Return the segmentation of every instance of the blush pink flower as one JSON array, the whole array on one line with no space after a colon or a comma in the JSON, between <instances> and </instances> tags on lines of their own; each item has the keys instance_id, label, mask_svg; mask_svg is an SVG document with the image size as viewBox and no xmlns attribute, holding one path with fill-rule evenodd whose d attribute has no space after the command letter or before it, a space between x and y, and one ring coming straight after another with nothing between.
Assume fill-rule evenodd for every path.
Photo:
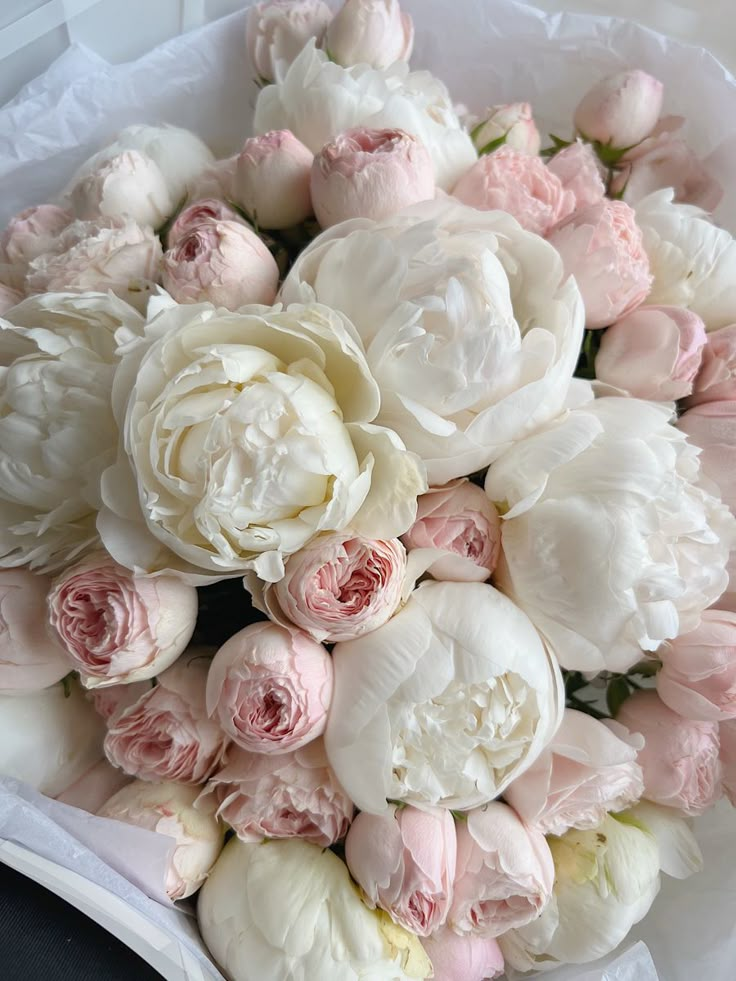
<instances>
[{"instance_id":1,"label":"blush pink flower","mask_svg":"<svg viewBox=\"0 0 736 981\"><path fill-rule=\"evenodd\" d=\"M564 189L560 179L546 167L541 159L507 146L502 146L495 152L482 156L458 182L453 189L452 195L464 203L480 210L500 210L511 214L525 229L544 236L557 224L574 210L575 198L572 192Z\"/></svg>"},{"instance_id":2,"label":"blush pink flower","mask_svg":"<svg viewBox=\"0 0 736 981\"><path fill-rule=\"evenodd\" d=\"M631 147L639 143L651 134L659 118L663 100L663 85L659 80L640 70L630 70L614 74L603 79L590 88L575 109L574 122L577 131L590 141L596 141L608 147L619 149Z\"/></svg>"},{"instance_id":3,"label":"blush pink flower","mask_svg":"<svg viewBox=\"0 0 736 981\"><path fill-rule=\"evenodd\" d=\"M703 403L722 401L736 401L736 325L731 325L709 333L703 350L700 368L693 385L692 393L685 403L688 409Z\"/></svg>"},{"instance_id":4,"label":"blush pink flower","mask_svg":"<svg viewBox=\"0 0 736 981\"><path fill-rule=\"evenodd\" d=\"M564 189L571 192L575 199L575 211L581 210L591 205L599 203L605 196L604 171L591 145L578 140L554 155L547 164L548 170L559 178Z\"/></svg>"},{"instance_id":5,"label":"blush pink flower","mask_svg":"<svg viewBox=\"0 0 736 981\"><path fill-rule=\"evenodd\" d=\"M720 758L723 770L723 785L725 794L733 806L736 807L736 721L729 721L720 723L719 729L720 749Z\"/></svg>"},{"instance_id":6,"label":"blush pink flower","mask_svg":"<svg viewBox=\"0 0 736 981\"><path fill-rule=\"evenodd\" d=\"M718 724L714 722L686 720L666 706L654 690L641 690L635 692L625 701L617 714L616 719L634 733L639 732L645 738L645 747L639 752L638 760L643 772L645 798L659 804L677 809L690 816L697 816L712 806L721 795L721 766L719 760Z\"/></svg>"},{"instance_id":7,"label":"blush pink flower","mask_svg":"<svg viewBox=\"0 0 736 981\"><path fill-rule=\"evenodd\" d=\"M496 939L471 934L461 936L448 927L444 927L422 941L423 946L432 963L434 971L433 981L491 981L504 973L504 957Z\"/></svg>"},{"instance_id":8,"label":"blush pink flower","mask_svg":"<svg viewBox=\"0 0 736 981\"><path fill-rule=\"evenodd\" d=\"M47 631L46 603L51 581L50 577L37 575L22 568L0 571L0 694L41 690L55 684L73 670L73 666L56 638Z\"/></svg>"},{"instance_id":9,"label":"blush pink flower","mask_svg":"<svg viewBox=\"0 0 736 981\"><path fill-rule=\"evenodd\" d=\"M199 798L197 806L217 806L217 816L230 826L241 840L248 842L259 841L265 838L284 838L299 837L325 848L346 836L353 815L354 806L329 767L321 739L292 752L275 755L254 754L238 748L231 749L226 766L213 776Z\"/></svg>"},{"instance_id":10,"label":"blush pink flower","mask_svg":"<svg viewBox=\"0 0 736 981\"><path fill-rule=\"evenodd\" d=\"M175 248L178 244L184 238L200 224L215 221L230 221L247 227L247 224L235 210L218 198L209 197L197 200L183 209L169 229L166 240L169 249Z\"/></svg>"},{"instance_id":11,"label":"blush pink flower","mask_svg":"<svg viewBox=\"0 0 736 981\"><path fill-rule=\"evenodd\" d=\"M394 921L417 936L427 937L444 924L452 901L452 885L455 874L457 843L454 822L450 811L443 808L428 808L420 810L412 806L400 807L392 804L383 815L360 813L352 823L345 844L346 862L352 876L361 888L371 909L378 906L388 912Z\"/></svg>"},{"instance_id":12,"label":"blush pink flower","mask_svg":"<svg viewBox=\"0 0 736 981\"><path fill-rule=\"evenodd\" d=\"M49 204L43 204L26 209L11 219L0 237L0 260L11 265L24 269L33 260L39 256L53 250L56 240L61 233L73 220L73 214L57 206Z\"/></svg>"},{"instance_id":13,"label":"blush pink flower","mask_svg":"<svg viewBox=\"0 0 736 981\"><path fill-rule=\"evenodd\" d=\"M643 246L642 233L636 223L633 209L621 201L605 200L573 214L557 226L547 238L561 255L566 273L575 277L584 301L587 328L605 327L630 313L643 303L650 291L652 282L648 258Z\"/></svg>"},{"instance_id":14,"label":"blush pink flower","mask_svg":"<svg viewBox=\"0 0 736 981\"><path fill-rule=\"evenodd\" d=\"M677 427L687 434L692 443L701 448L700 463L704 475L718 486L722 500L732 510L736 509L736 402L725 401L703 403L690 409L681 416L677 422Z\"/></svg>"},{"instance_id":15,"label":"blush pink flower","mask_svg":"<svg viewBox=\"0 0 736 981\"><path fill-rule=\"evenodd\" d=\"M471 131L471 137L476 148L480 154L491 152L493 148L502 143L519 151L535 156L539 153L541 142L539 132L533 118L531 105L525 101L511 104L493 106L485 110L483 118Z\"/></svg>"},{"instance_id":16,"label":"blush pink flower","mask_svg":"<svg viewBox=\"0 0 736 981\"><path fill-rule=\"evenodd\" d=\"M136 703L142 695L150 691L154 683L150 681L142 681L128 684L119 684L106 687L99 687L91 689L88 696L98 714L108 723L116 716L120 715L128 708Z\"/></svg>"},{"instance_id":17,"label":"blush pink flower","mask_svg":"<svg viewBox=\"0 0 736 981\"><path fill-rule=\"evenodd\" d=\"M310 178L314 154L288 130L277 130L246 140L238 157L233 185L233 199L260 227L268 229L282 229L296 225L306 220L312 213L310 190Z\"/></svg>"},{"instance_id":18,"label":"blush pink flower","mask_svg":"<svg viewBox=\"0 0 736 981\"><path fill-rule=\"evenodd\" d=\"M215 716L223 729L237 745L252 752L278 754L303 746L324 732L333 689L333 664L327 650L304 633L267 622L250 625L234 635L220 648L210 666L206 689L207 710L210 716Z\"/></svg>"}]
</instances>

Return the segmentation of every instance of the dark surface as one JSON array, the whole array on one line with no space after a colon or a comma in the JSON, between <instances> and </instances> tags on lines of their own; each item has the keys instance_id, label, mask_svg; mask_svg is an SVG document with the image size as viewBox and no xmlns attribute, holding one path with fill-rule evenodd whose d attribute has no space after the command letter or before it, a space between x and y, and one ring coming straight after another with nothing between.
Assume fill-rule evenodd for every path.
<instances>
[{"instance_id":1,"label":"dark surface","mask_svg":"<svg viewBox=\"0 0 736 981\"><path fill-rule=\"evenodd\" d=\"M122 943L93 921L57 896L4 864L0 864L0 981L162 981L162 976Z\"/></svg>"}]
</instances>

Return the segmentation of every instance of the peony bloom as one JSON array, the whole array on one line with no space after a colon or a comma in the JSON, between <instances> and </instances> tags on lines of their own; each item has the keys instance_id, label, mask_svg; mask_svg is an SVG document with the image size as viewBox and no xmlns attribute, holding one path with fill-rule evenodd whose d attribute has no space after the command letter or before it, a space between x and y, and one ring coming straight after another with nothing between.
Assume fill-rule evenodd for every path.
<instances>
[{"instance_id":1,"label":"peony bloom","mask_svg":"<svg viewBox=\"0 0 736 981\"><path fill-rule=\"evenodd\" d=\"M447 926L422 941L423 946L431 961L434 970L433 981L486 981L500 977L505 969L503 955L496 939L471 934L460 936Z\"/></svg>"},{"instance_id":2,"label":"peony bloom","mask_svg":"<svg viewBox=\"0 0 736 981\"><path fill-rule=\"evenodd\" d=\"M216 716L221 727L238 746L256 753L282 753L303 746L324 732L333 686L333 665L327 650L303 633L267 622L253 624L239 631L220 648L210 666L207 681L206 698L208 715Z\"/></svg>"},{"instance_id":3,"label":"peony bloom","mask_svg":"<svg viewBox=\"0 0 736 981\"><path fill-rule=\"evenodd\" d=\"M470 136L463 129L444 84L427 72L410 73L405 62L398 62L388 69L378 70L363 64L344 69L328 59L328 55L309 43L291 66L280 84L263 88L258 97L254 121L255 133L262 134L271 130L288 129L314 153L339 134L357 127L377 129L400 129L417 138L428 150L433 160L437 185L448 191L477 158Z\"/></svg>"},{"instance_id":4,"label":"peony bloom","mask_svg":"<svg viewBox=\"0 0 736 981\"><path fill-rule=\"evenodd\" d=\"M205 690L209 659L194 648L188 652L157 678L157 683L121 712L117 710L108 721L108 731L104 744L105 753L111 764L140 779L158 782L171 780L184 783L202 784L222 766L228 740L217 724L206 717Z\"/></svg>"},{"instance_id":5,"label":"peony bloom","mask_svg":"<svg viewBox=\"0 0 736 981\"><path fill-rule=\"evenodd\" d=\"M694 628L704 610L720 596L727 583L726 565L736 526L733 517L702 480L697 451L670 423L672 407L632 399L608 397L580 406L558 421L516 445L488 470L486 493L507 508L502 533L502 556L495 574L498 585L526 612L565 668L590 672L627 670L640 659L642 650L655 651L663 641Z\"/></svg>"},{"instance_id":6,"label":"peony bloom","mask_svg":"<svg viewBox=\"0 0 736 981\"><path fill-rule=\"evenodd\" d=\"M412 52L414 40L414 25L411 17L401 11L398 0L346 0L329 25L326 36L326 48L331 58L339 64L347 67L366 64L378 69L386 68L398 61L408 62Z\"/></svg>"},{"instance_id":7,"label":"peony bloom","mask_svg":"<svg viewBox=\"0 0 736 981\"><path fill-rule=\"evenodd\" d=\"M685 403L686 407L690 408L703 403L723 401L736 401L736 325L731 325L707 334L706 343L702 350L702 359L700 368L695 378L692 393Z\"/></svg>"},{"instance_id":8,"label":"peony bloom","mask_svg":"<svg viewBox=\"0 0 736 981\"><path fill-rule=\"evenodd\" d=\"M410 806L399 808L392 804L384 815L359 814L351 825L345 844L346 862L352 876L361 888L370 908L380 907L388 912L394 921L417 936L427 937L444 924L452 901L452 885L455 874L457 844L453 817L446 808L418 809Z\"/></svg>"},{"instance_id":9,"label":"peony bloom","mask_svg":"<svg viewBox=\"0 0 736 981\"><path fill-rule=\"evenodd\" d=\"M171 665L187 647L195 628L198 606L196 588L173 577L144 578L135 576L112 560L105 552L99 551L86 557L62 573L56 580L47 600L51 627L85 687L95 688L150 679Z\"/></svg>"},{"instance_id":10,"label":"peony bloom","mask_svg":"<svg viewBox=\"0 0 736 981\"><path fill-rule=\"evenodd\" d=\"M162 172L153 160L137 150L126 150L106 160L100 162L93 172L81 178L70 192L71 203L77 218L91 220L99 216L114 217L128 217L142 226L151 226L155 229L164 224L175 209L175 204L169 192Z\"/></svg>"},{"instance_id":11,"label":"peony bloom","mask_svg":"<svg viewBox=\"0 0 736 981\"><path fill-rule=\"evenodd\" d=\"M631 735L624 726L613 722L604 723L574 709L566 709L560 727L550 743L528 770L515 780L504 792L504 798L524 821L546 834L560 835L572 828L588 830L597 826L609 812L621 811L636 803L643 794L642 770L637 761L637 752L644 744L642 737Z\"/></svg>"},{"instance_id":12,"label":"peony bloom","mask_svg":"<svg viewBox=\"0 0 736 981\"><path fill-rule=\"evenodd\" d=\"M224 830L212 813L193 806L199 789L176 783L162 783L152 784L141 781L134 781L110 797L98 811L98 816L126 823L172 837L177 843L171 854L166 872L166 892L171 900L181 900L195 893L202 885L221 852L224 842Z\"/></svg>"},{"instance_id":13,"label":"peony bloom","mask_svg":"<svg viewBox=\"0 0 736 981\"><path fill-rule=\"evenodd\" d=\"M323 229L353 218L385 219L414 204L434 197L435 187L432 161L425 147L414 137L400 130L356 128L341 134L322 148L315 158L311 176L311 195L316 217Z\"/></svg>"},{"instance_id":14,"label":"peony bloom","mask_svg":"<svg viewBox=\"0 0 736 981\"><path fill-rule=\"evenodd\" d=\"M98 713L109 726L114 717L119 717L128 708L136 704L140 697L151 690L152 681L141 681L128 684L120 684L103 687L97 687L90 690L88 696Z\"/></svg>"},{"instance_id":15,"label":"peony bloom","mask_svg":"<svg viewBox=\"0 0 736 981\"><path fill-rule=\"evenodd\" d=\"M401 603L406 571L406 552L397 539L383 541L356 536L348 532L321 535L286 560L284 577L275 584L263 584L251 573L248 578L248 585L261 608L274 620L284 626L294 625L317 641L331 643L354 639L380 627L395 613Z\"/></svg>"},{"instance_id":16,"label":"peony bloom","mask_svg":"<svg viewBox=\"0 0 736 981\"><path fill-rule=\"evenodd\" d=\"M201 224L210 224L214 222L225 222L239 224L247 226L245 220L235 211L221 200L214 198L205 198L197 200L183 209L171 226L166 236L167 245L169 250L173 249Z\"/></svg>"},{"instance_id":17,"label":"peony bloom","mask_svg":"<svg viewBox=\"0 0 736 981\"><path fill-rule=\"evenodd\" d=\"M578 211L603 201L605 194L605 186L603 178L605 172L590 144L584 143L578 140L556 153L548 162L547 169L559 179L564 190L572 193L575 200L574 210Z\"/></svg>"},{"instance_id":18,"label":"peony bloom","mask_svg":"<svg viewBox=\"0 0 736 981\"><path fill-rule=\"evenodd\" d=\"M351 528L370 537L391 538L404 532L416 517L416 498L426 487L421 466L391 431L371 424L379 408L379 393L350 324L339 314L319 305L245 309L236 314L215 311L211 306L181 307L162 299L142 341L130 347L118 370L114 403L124 436L117 463L103 477L102 493L105 506L99 520L102 541L118 562L136 571L175 570L201 583L254 569L264 581L276 581L284 575L284 560L321 532ZM191 389L197 376L203 388Z\"/></svg>"},{"instance_id":19,"label":"peony bloom","mask_svg":"<svg viewBox=\"0 0 736 981\"><path fill-rule=\"evenodd\" d=\"M626 391L634 397L647 400L677 400L689 395L700 366L707 337L702 320L689 310L677 307L647 305L639 308L614 324L604 333L595 362L596 378L605 383Z\"/></svg>"},{"instance_id":20,"label":"peony bloom","mask_svg":"<svg viewBox=\"0 0 736 981\"><path fill-rule=\"evenodd\" d=\"M631 731L642 734L646 743L637 756L643 772L645 798L658 804L673 808L689 816L700 815L719 799L722 790L719 754L718 725L714 722L686 720L666 706L654 690L641 690L634 693L623 703L615 718Z\"/></svg>"},{"instance_id":21,"label":"peony bloom","mask_svg":"<svg viewBox=\"0 0 736 981\"><path fill-rule=\"evenodd\" d=\"M98 543L95 521L101 473L113 461L117 430L109 403L116 358L115 332L123 327L134 333L142 331L142 318L134 309L111 295L50 294L27 299L12 311L13 323L5 322L0 326L0 361L7 364L17 357L0 381L0 515L0 567L28 565L34 570L58 571Z\"/></svg>"},{"instance_id":22,"label":"peony bloom","mask_svg":"<svg viewBox=\"0 0 736 981\"><path fill-rule=\"evenodd\" d=\"M313 213L310 192L310 174L314 157L311 151L288 130L271 132L246 140L238 157L233 185L233 200L264 229L283 229L302 223Z\"/></svg>"},{"instance_id":23,"label":"peony bloom","mask_svg":"<svg viewBox=\"0 0 736 981\"><path fill-rule=\"evenodd\" d=\"M359 219L334 227L317 238L296 260L281 290L284 302L317 300L342 311L356 327L366 350L368 364L381 389L382 403L379 421L395 430L410 449L422 456L431 482L438 485L486 466L512 443L562 412L582 342L583 308L575 283L566 281L558 254L537 236L522 230L511 217L497 213L483 213L448 199L422 203L379 224Z\"/></svg>"},{"instance_id":24,"label":"peony bloom","mask_svg":"<svg viewBox=\"0 0 736 981\"><path fill-rule=\"evenodd\" d=\"M734 807L736 807L736 721L729 721L720 723L719 729L720 751L720 759L722 764L724 793Z\"/></svg>"},{"instance_id":25,"label":"peony bloom","mask_svg":"<svg viewBox=\"0 0 736 981\"><path fill-rule=\"evenodd\" d=\"M642 233L636 223L634 211L625 203L606 199L574 213L550 232L548 240L561 255L566 274L574 277L582 294L585 306L585 321L588 328L604 327L624 317L643 303L649 293L652 282L648 258L642 243Z\"/></svg>"},{"instance_id":26,"label":"peony bloom","mask_svg":"<svg viewBox=\"0 0 736 981\"><path fill-rule=\"evenodd\" d=\"M204 885L198 899L197 914L202 937L219 966L228 976L243 981L292 978L350 981L372 978L399 981L430 978L432 967L418 939L393 923L384 912L369 910L361 900L344 863L332 852L301 840L246 844L235 838L228 843Z\"/></svg>"},{"instance_id":27,"label":"peony bloom","mask_svg":"<svg viewBox=\"0 0 736 981\"><path fill-rule=\"evenodd\" d=\"M0 694L11 694L17 692L32 692L46 688L58 682L73 669L61 645L46 631L46 600L52 582L49 577L36 575L22 568L0 571Z\"/></svg>"},{"instance_id":28,"label":"peony bloom","mask_svg":"<svg viewBox=\"0 0 736 981\"><path fill-rule=\"evenodd\" d=\"M501 522L497 511L481 488L466 479L462 479L431 489L419 498L416 521L402 539L407 549L433 549L445 553L429 566L429 572L436 580L465 581L483 581L489 578L498 561L501 541Z\"/></svg>"},{"instance_id":29,"label":"peony bloom","mask_svg":"<svg viewBox=\"0 0 736 981\"><path fill-rule=\"evenodd\" d=\"M496 937L536 919L550 899L554 876L554 866L549 846L540 830L526 826L511 807L499 801L494 801L472 811L457 825L457 867L453 890L453 899L448 922L456 932L463 934L476 933L482 936Z\"/></svg>"},{"instance_id":30,"label":"peony bloom","mask_svg":"<svg viewBox=\"0 0 736 981\"><path fill-rule=\"evenodd\" d=\"M544 236L575 208L575 199L573 193L564 189L558 177L537 157L507 145L481 157L460 179L452 190L452 195L466 205L485 211L497 209L509 213L528 231Z\"/></svg>"},{"instance_id":31,"label":"peony bloom","mask_svg":"<svg viewBox=\"0 0 736 981\"><path fill-rule=\"evenodd\" d=\"M328 758L339 780L360 809L375 814L385 812L387 798L423 806L429 804L464 810L484 804L500 794L511 781L531 764L556 731L561 715L559 672L525 615L493 587L478 583L426 583L417 588L401 611L379 629L356 640L339 644L334 648L335 688L325 739Z\"/></svg>"},{"instance_id":32,"label":"peony bloom","mask_svg":"<svg viewBox=\"0 0 736 981\"><path fill-rule=\"evenodd\" d=\"M200 798L201 806L216 805L218 817L225 821L243 841L253 842L265 839L299 837L325 848L345 837L354 813L354 806L330 769L321 740L317 740L291 752L266 755L235 748L229 751L227 764L210 779Z\"/></svg>"},{"instance_id":33,"label":"peony bloom","mask_svg":"<svg viewBox=\"0 0 736 981\"><path fill-rule=\"evenodd\" d=\"M677 426L689 439L691 443L700 448L700 464L704 475L716 484L724 503L732 510L736 509L736 403L729 401L705 403L688 410L677 420Z\"/></svg>"},{"instance_id":34,"label":"peony bloom","mask_svg":"<svg viewBox=\"0 0 736 981\"><path fill-rule=\"evenodd\" d=\"M278 287L279 271L275 260L262 240L246 225L238 221L208 220L193 226L164 256L162 279L163 286L177 302L190 304L208 301L215 305L235 310L249 303L272 304Z\"/></svg>"},{"instance_id":35,"label":"peony bloom","mask_svg":"<svg viewBox=\"0 0 736 981\"><path fill-rule=\"evenodd\" d=\"M252 68L261 82L278 82L283 80L290 66L296 59L310 38L314 37L319 45L322 41L328 25L333 17L328 5L322 0L268 0L254 5L249 9L246 31L248 51Z\"/></svg>"},{"instance_id":36,"label":"peony bloom","mask_svg":"<svg viewBox=\"0 0 736 981\"><path fill-rule=\"evenodd\" d=\"M598 142L608 149L625 149L639 143L652 133L660 116L663 96L663 85L659 80L640 70L630 70L614 74L603 79L590 88L576 108L574 116L574 123L577 130L586 140Z\"/></svg>"},{"instance_id":37,"label":"peony bloom","mask_svg":"<svg viewBox=\"0 0 736 981\"><path fill-rule=\"evenodd\" d=\"M41 255L54 250L55 243L59 235L73 221L73 214L55 205L41 204L27 209L11 218L0 238L0 261L9 265L21 281L29 263Z\"/></svg>"},{"instance_id":38,"label":"peony bloom","mask_svg":"<svg viewBox=\"0 0 736 981\"><path fill-rule=\"evenodd\" d=\"M24 294L17 290L0 283L0 317L2 317L15 306L22 301Z\"/></svg>"},{"instance_id":39,"label":"peony bloom","mask_svg":"<svg viewBox=\"0 0 736 981\"><path fill-rule=\"evenodd\" d=\"M493 106L485 110L483 118L471 131L472 140L479 154L491 153L498 146L504 144L516 150L535 156L539 153L541 142L540 136L532 114L530 103L522 102Z\"/></svg>"}]
</instances>

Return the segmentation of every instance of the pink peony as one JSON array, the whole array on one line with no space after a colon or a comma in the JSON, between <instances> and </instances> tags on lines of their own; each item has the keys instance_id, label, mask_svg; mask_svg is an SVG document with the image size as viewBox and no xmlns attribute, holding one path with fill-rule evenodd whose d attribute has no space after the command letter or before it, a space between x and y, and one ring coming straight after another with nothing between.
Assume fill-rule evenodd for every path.
<instances>
[{"instance_id":1,"label":"pink peony","mask_svg":"<svg viewBox=\"0 0 736 981\"><path fill-rule=\"evenodd\" d=\"M379 69L388 67L397 61L408 61L411 55L414 39L414 28L412 18L401 10L398 0L346 0L329 25L326 37L326 47L332 59L344 66L367 64Z\"/></svg>"},{"instance_id":2,"label":"pink peony","mask_svg":"<svg viewBox=\"0 0 736 981\"><path fill-rule=\"evenodd\" d=\"M549 171L558 177L564 189L574 194L575 203L574 210L578 211L602 201L605 196L604 170L591 146L580 141L576 141L569 146L562 149L550 159L547 165Z\"/></svg>"},{"instance_id":3,"label":"pink peony","mask_svg":"<svg viewBox=\"0 0 736 981\"><path fill-rule=\"evenodd\" d=\"M720 749L720 758L723 770L723 785L725 794L735 808L736 806L736 721L729 721L720 723L719 729Z\"/></svg>"},{"instance_id":4,"label":"pink peony","mask_svg":"<svg viewBox=\"0 0 736 981\"><path fill-rule=\"evenodd\" d=\"M180 241L184 238L200 224L212 221L228 221L238 223L247 227L247 223L241 216L222 200L210 197L196 200L181 211L170 228L166 237L167 247L171 249L176 247Z\"/></svg>"},{"instance_id":5,"label":"pink peony","mask_svg":"<svg viewBox=\"0 0 736 981\"><path fill-rule=\"evenodd\" d=\"M299 224L311 216L310 178L314 154L288 130L278 130L247 139L238 157L233 185L233 200L263 229L283 229Z\"/></svg>"},{"instance_id":6,"label":"pink peony","mask_svg":"<svg viewBox=\"0 0 736 981\"><path fill-rule=\"evenodd\" d=\"M24 269L31 261L48 252L54 251L56 240L61 233L73 220L73 214L52 204L43 204L26 209L11 219L0 237L0 261Z\"/></svg>"},{"instance_id":7,"label":"pink peony","mask_svg":"<svg viewBox=\"0 0 736 981\"><path fill-rule=\"evenodd\" d=\"M724 327L708 334L702 353L702 359L700 369L695 379L692 393L685 403L688 408L704 403L722 401L736 401L736 325Z\"/></svg>"},{"instance_id":8,"label":"pink peony","mask_svg":"<svg viewBox=\"0 0 736 981\"><path fill-rule=\"evenodd\" d=\"M701 448L700 462L704 475L716 484L723 500L732 510L736 510L736 402L722 401L702 404L690 409L679 418L677 425L690 439L692 443Z\"/></svg>"},{"instance_id":9,"label":"pink peony","mask_svg":"<svg viewBox=\"0 0 736 981\"><path fill-rule=\"evenodd\" d=\"M51 584L50 577L37 575L22 568L0 571L0 693L31 692L46 688L59 681L73 670L73 666L56 638L47 633L46 601Z\"/></svg>"},{"instance_id":10,"label":"pink peony","mask_svg":"<svg viewBox=\"0 0 736 981\"><path fill-rule=\"evenodd\" d=\"M135 704L142 695L150 691L153 685L152 681L143 681L127 684L121 684L91 689L88 696L98 714L108 723L116 716L121 715L126 709Z\"/></svg>"},{"instance_id":11,"label":"pink peony","mask_svg":"<svg viewBox=\"0 0 736 981\"><path fill-rule=\"evenodd\" d=\"M483 119L475 125L471 132L471 137L476 148L480 154L489 153L502 143L519 151L535 156L540 152L541 140L537 127L534 121L530 104L524 102L489 107L485 112Z\"/></svg>"},{"instance_id":12,"label":"pink peony","mask_svg":"<svg viewBox=\"0 0 736 981\"><path fill-rule=\"evenodd\" d=\"M473 934L461 936L448 927L443 927L431 936L422 941L425 950L431 961L434 970L433 981L486 981L500 977L504 970L504 958L497 941L493 938L482 937Z\"/></svg>"},{"instance_id":13,"label":"pink peony","mask_svg":"<svg viewBox=\"0 0 736 981\"><path fill-rule=\"evenodd\" d=\"M254 5L249 9L246 30L246 36L251 65L259 79L266 82L281 81L289 67L312 36L320 43L332 18L332 12L324 0L269 0Z\"/></svg>"},{"instance_id":14,"label":"pink peony","mask_svg":"<svg viewBox=\"0 0 736 981\"><path fill-rule=\"evenodd\" d=\"M588 90L574 112L574 123L578 132L587 139L615 149L625 149L639 143L652 133L660 116L663 96L663 84L655 78L640 70L630 70L616 73L601 80Z\"/></svg>"}]
</instances>

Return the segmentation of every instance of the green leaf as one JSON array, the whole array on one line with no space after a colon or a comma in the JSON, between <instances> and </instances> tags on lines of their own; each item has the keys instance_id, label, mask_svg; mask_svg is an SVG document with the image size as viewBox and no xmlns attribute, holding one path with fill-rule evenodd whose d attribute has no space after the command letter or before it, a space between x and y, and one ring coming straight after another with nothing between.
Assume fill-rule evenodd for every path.
<instances>
[{"instance_id":1,"label":"green leaf","mask_svg":"<svg viewBox=\"0 0 736 981\"><path fill-rule=\"evenodd\" d=\"M622 705L631 694L631 690L626 678L624 676L615 678L609 683L606 694L606 699L608 707L612 717L615 717L618 711Z\"/></svg>"},{"instance_id":2,"label":"green leaf","mask_svg":"<svg viewBox=\"0 0 736 981\"><path fill-rule=\"evenodd\" d=\"M490 154L506 143L506 137L505 135L492 140L480 149L478 151L479 156Z\"/></svg>"}]
</instances>

